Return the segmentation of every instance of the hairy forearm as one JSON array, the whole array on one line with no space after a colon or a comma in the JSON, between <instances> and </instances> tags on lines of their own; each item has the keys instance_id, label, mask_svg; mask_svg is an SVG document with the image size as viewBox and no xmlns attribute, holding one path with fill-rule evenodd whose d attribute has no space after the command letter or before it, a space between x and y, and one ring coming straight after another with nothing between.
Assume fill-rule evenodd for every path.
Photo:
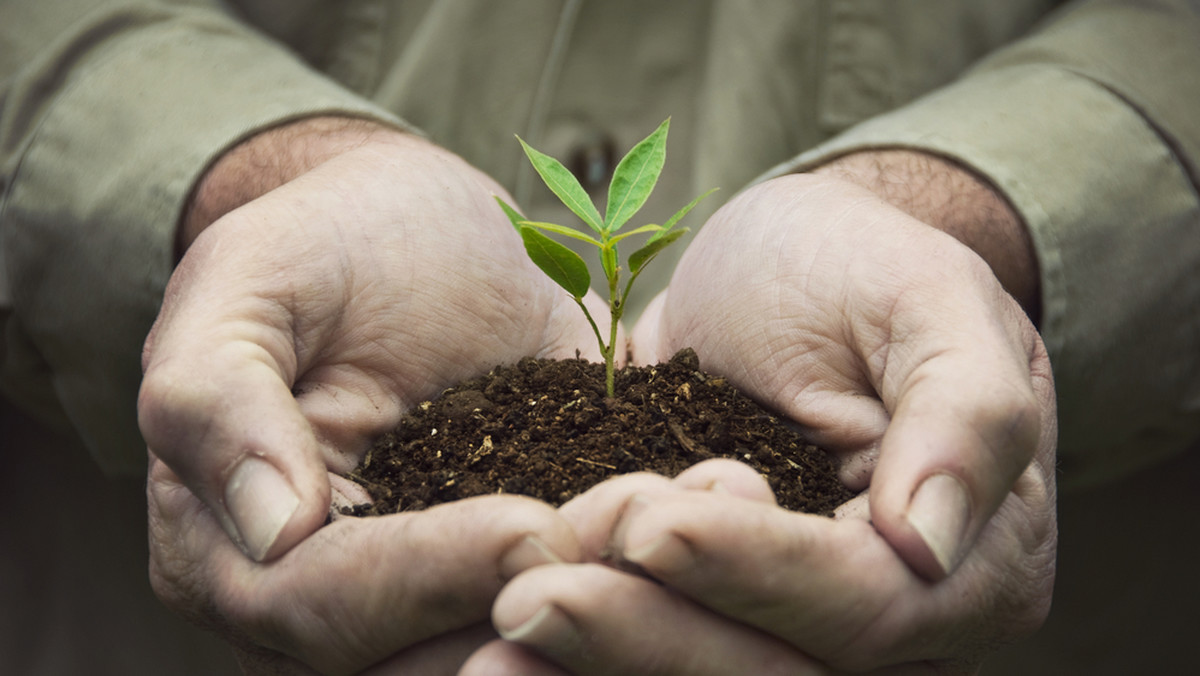
<instances>
[{"instance_id":1,"label":"hairy forearm","mask_svg":"<svg viewBox=\"0 0 1200 676\"><path fill-rule=\"evenodd\" d=\"M203 229L227 213L290 181L338 154L376 140L405 133L372 121L342 117L315 117L297 121L266 130L247 139L227 151L209 167L193 189L179 226L176 245L178 254L182 255Z\"/></svg>"},{"instance_id":2,"label":"hairy forearm","mask_svg":"<svg viewBox=\"0 0 1200 676\"><path fill-rule=\"evenodd\" d=\"M860 151L837 159L818 168L814 172L838 177L870 189L882 198L918 219L950 234L972 249L987 262L1002 285L1021 305L1036 324L1040 313L1040 281L1037 261L1031 238L1022 220L1002 195L983 179L968 169L948 159L916 151L904 150Z\"/></svg>"}]
</instances>

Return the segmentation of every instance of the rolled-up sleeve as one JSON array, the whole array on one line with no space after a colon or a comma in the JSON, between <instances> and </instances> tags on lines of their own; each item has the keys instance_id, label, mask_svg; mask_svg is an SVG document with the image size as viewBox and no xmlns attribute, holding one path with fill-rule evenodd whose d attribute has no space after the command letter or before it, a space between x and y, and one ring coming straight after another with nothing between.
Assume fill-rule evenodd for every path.
<instances>
[{"instance_id":1,"label":"rolled-up sleeve","mask_svg":"<svg viewBox=\"0 0 1200 676\"><path fill-rule=\"evenodd\" d=\"M990 56L958 81L889 114L865 122L772 172L804 170L843 154L866 149L897 147L920 149L949 157L985 175L1019 211L1032 235L1040 267L1043 300L1040 329L1052 359L1059 399L1061 464L1063 485L1091 483L1117 476L1183 449L1200 434L1200 201L1196 192L1200 157L1200 5L1184 0L1135 2L1101 1L1073 3L1035 34Z\"/></svg>"},{"instance_id":2,"label":"rolled-up sleeve","mask_svg":"<svg viewBox=\"0 0 1200 676\"><path fill-rule=\"evenodd\" d=\"M313 71L282 46L243 25L220 9L222 3L83 2L76 0L6 3L0 10L0 39L8 55L0 58L0 154L0 254L1 292L0 382L7 397L44 420L70 425L109 471L145 471L145 448L137 429L135 404L140 378L140 347L158 311L163 289L172 270L174 234L192 185L221 152L257 131L295 119L322 114L354 115L399 124L388 114Z\"/></svg>"}]
</instances>

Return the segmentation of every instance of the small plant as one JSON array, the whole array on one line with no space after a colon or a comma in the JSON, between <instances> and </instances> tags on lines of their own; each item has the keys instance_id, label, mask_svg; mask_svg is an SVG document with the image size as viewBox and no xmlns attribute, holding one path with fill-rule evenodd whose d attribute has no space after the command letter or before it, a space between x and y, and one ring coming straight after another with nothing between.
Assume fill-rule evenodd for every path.
<instances>
[{"instance_id":1,"label":"small plant","mask_svg":"<svg viewBox=\"0 0 1200 676\"><path fill-rule=\"evenodd\" d=\"M517 137L533 167L553 193L592 230L594 234L556 224L527 220L500 198L496 199L522 238L528 255L541 270L569 293L583 311L595 333L605 363L607 396L614 396L614 362L618 326L633 282L652 259L687 232L687 228L673 228L679 221L715 188L704 193L682 208L662 225L650 224L617 234L644 204L655 186L663 168L669 117L651 134L632 148L617 165L609 184L606 212L602 218L586 192L571 172L555 159L536 150ZM582 300L590 288L591 278L585 261L570 248L547 236L544 231L590 243L598 249L602 268L607 278L611 321L608 342ZM629 277L622 289L617 244L631 235L652 233L642 246L628 257Z\"/></svg>"}]
</instances>

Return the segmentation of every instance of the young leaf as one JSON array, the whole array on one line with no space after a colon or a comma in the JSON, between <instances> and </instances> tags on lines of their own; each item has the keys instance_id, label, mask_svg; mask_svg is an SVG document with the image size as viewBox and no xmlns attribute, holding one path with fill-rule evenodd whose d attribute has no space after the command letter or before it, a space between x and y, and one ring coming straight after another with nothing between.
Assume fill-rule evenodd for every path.
<instances>
[{"instance_id":1,"label":"young leaf","mask_svg":"<svg viewBox=\"0 0 1200 676\"><path fill-rule=\"evenodd\" d=\"M712 188L697 197L673 215L662 227L662 229L657 232L648 239L647 243L651 243L663 238L672 227L677 223L701 201L719 188Z\"/></svg>"},{"instance_id":2,"label":"young leaf","mask_svg":"<svg viewBox=\"0 0 1200 676\"><path fill-rule=\"evenodd\" d=\"M688 228L669 231L664 230L656 233L657 239L650 240L641 248L632 253L629 258L630 273L634 275L640 273L641 269L661 251L687 232Z\"/></svg>"},{"instance_id":3,"label":"young leaf","mask_svg":"<svg viewBox=\"0 0 1200 676\"><path fill-rule=\"evenodd\" d=\"M492 195L498 203L516 230L519 232L521 227L521 223L525 220L513 207L509 205L500 197L496 195Z\"/></svg>"},{"instance_id":4,"label":"young leaf","mask_svg":"<svg viewBox=\"0 0 1200 676\"><path fill-rule=\"evenodd\" d=\"M582 220L598 233L603 231L603 220L592 202L590 197L580 184L574 175L557 160L536 150L517 137L531 163L546 184L562 202Z\"/></svg>"},{"instance_id":5,"label":"young leaf","mask_svg":"<svg viewBox=\"0 0 1200 676\"><path fill-rule=\"evenodd\" d=\"M530 226L521 226L520 231L528 256L543 272L575 298L580 299L586 294L590 286L590 275L586 264L579 255L564 245L552 239Z\"/></svg>"},{"instance_id":6,"label":"young leaf","mask_svg":"<svg viewBox=\"0 0 1200 676\"><path fill-rule=\"evenodd\" d=\"M522 219L517 225L519 231L520 227L525 226L533 227L538 229L583 241L597 247L602 247L601 242L581 231L556 224L544 222L532 221Z\"/></svg>"},{"instance_id":7,"label":"young leaf","mask_svg":"<svg viewBox=\"0 0 1200 676\"><path fill-rule=\"evenodd\" d=\"M604 228L606 232L613 232L620 229L644 204L655 186L664 165L666 140L670 119L668 118L653 133L633 147L617 165L610 183Z\"/></svg>"}]
</instances>

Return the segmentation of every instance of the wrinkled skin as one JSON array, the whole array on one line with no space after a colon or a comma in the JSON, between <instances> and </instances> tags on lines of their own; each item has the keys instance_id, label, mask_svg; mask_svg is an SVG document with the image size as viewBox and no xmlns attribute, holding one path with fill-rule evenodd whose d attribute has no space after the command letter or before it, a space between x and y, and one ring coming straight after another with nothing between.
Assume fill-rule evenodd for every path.
<instances>
[{"instance_id":1,"label":"wrinkled skin","mask_svg":"<svg viewBox=\"0 0 1200 676\"><path fill-rule=\"evenodd\" d=\"M990 649L1039 627L1048 611L1055 562L1054 399L1048 359L1034 329L981 260L964 246L863 191L829 177L789 176L750 189L716 214L686 253L669 287L634 329L637 360L652 362L687 344L696 348L703 364L794 419L841 456L844 481L867 492L842 508L836 520L781 511L764 482L742 465L720 460L696 466L674 481L644 476L618 477L561 508L580 536L587 561L530 569L504 587L493 611L494 624L508 641L491 642L472 657L463 674L766 674L971 672ZM949 521L957 547L940 558L908 519L918 486L928 477L951 477L966 489L966 513ZM642 577L596 564L606 548L637 568ZM937 492L932 501L938 513L952 512L959 501Z\"/></svg>"}]
</instances>

